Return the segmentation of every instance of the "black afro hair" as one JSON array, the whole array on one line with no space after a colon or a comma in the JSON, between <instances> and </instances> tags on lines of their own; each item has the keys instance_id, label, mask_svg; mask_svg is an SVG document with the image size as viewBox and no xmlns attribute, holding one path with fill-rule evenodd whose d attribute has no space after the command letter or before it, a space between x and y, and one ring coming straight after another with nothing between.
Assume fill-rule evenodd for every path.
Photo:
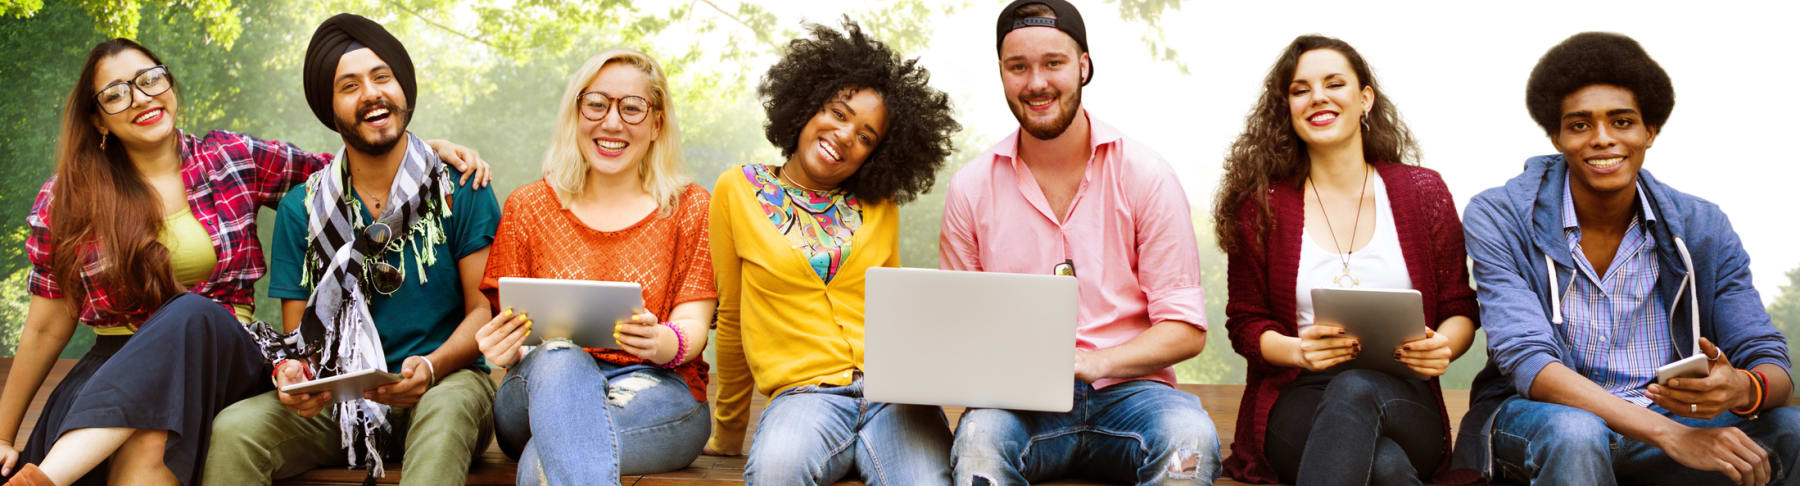
<instances>
[{"instance_id":1,"label":"black afro hair","mask_svg":"<svg viewBox=\"0 0 1800 486\"><path fill-rule=\"evenodd\" d=\"M932 187L936 175L953 149L951 136L962 127L954 120L948 95L929 86L930 73L913 59L903 59L882 43L868 36L857 24L845 18L843 32L816 23L807 26L810 35L790 41L782 58L768 71L757 89L767 116L764 130L766 138L780 149L784 159L797 151L801 132L809 120L846 89L870 89L879 94L888 114L887 132L857 171L839 186L861 199L877 202L892 200L903 204Z\"/></svg>"},{"instance_id":2,"label":"black afro hair","mask_svg":"<svg viewBox=\"0 0 1800 486\"><path fill-rule=\"evenodd\" d=\"M1646 125L1659 131L1670 115L1676 99L1669 75L1631 38L1617 33L1585 32L1568 38L1545 53L1531 72L1527 87L1526 100L1531 117L1552 137L1559 131L1562 103L1565 97L1585 87L1598 84L1613 85L1629 90L1634 94Z\"/></svg>"}]
</instances>

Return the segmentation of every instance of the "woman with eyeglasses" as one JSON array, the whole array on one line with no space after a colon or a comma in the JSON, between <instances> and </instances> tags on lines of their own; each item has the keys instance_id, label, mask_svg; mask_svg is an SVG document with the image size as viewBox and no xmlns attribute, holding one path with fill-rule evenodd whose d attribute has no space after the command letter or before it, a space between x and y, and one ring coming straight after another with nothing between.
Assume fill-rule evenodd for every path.
<instances>
[{"instance_id":1,"label":"woman with eyeglasses","mask_svg":"<svg viewBox=\"0 0 1800 486\"><path fill-rule=\"evenodd\" d=\"M238 399L269 389L268 367L260 351L256 329L271 329L252 323L253 285L267 270L255 228L258 207L274 208L283 194L329 161L330 156L222 130L195 135L177 129L179 106L174 74L152 52L129 39L112 39L92 48L66 101L57 146L56 174L44 184L28 217L29 290L32 296L18 347L0 401L0 476L10 476L9 484L184 484L197 482L214 414ZM91 326L99 338L50 395L23 451L14 448L12 441L31 401L78 324ZM433 143L448 164L470 168L478 184L487 183L486 167L471 152L446 142Z\"/></svg>"},{"instance_id":2,"label":"woman with eyeglasses","mask_svg":"<svg viewBox=\"0 0 1800 486\"><path fill-rule=\"evenodd\" d=\"M664 71L648 54L616 47L590 58L572 78L560 100L553 137L543 160L543 179L517 189L506 200L481 286L495 308L495 318L476 331L478 346L490 363L510 369L495 397L494 427L503 451L518 461L517 484L618 484L619 477L671 471L685 467L699 455L708 435L707 366L702 357L717 300L707 239L708 193L682 176L680 137ZM499 279L505 277L634 282L642 287L643 308L627 321L618 323L613 337L620 348L580 348L565 339L551 339L531 350L520 346L533 329L529 314L499 307Z\"/></svg>"},{"instance_id":3,"label":"woman with eyeglasses","mask_svg":"<svg viewBox=\"0 0 1800 486\"><path fill-rule=\"evenodd\" d=\"M1450 431L1437 377L1470 346L1476 326L1476 303L1464 262L1463 234L1450 192L1436 172L1417 166L1418 150L1411 134L1355 49L1339 39L1306 34L1290 42L1264 79L1263 92L1228 156L1213 213L1219 243L1229 257L1229 297L1226 325L1233 348L1248 361L1246 384L1226 472L1240 481L1315 484L1419 484L1423 481L1458 483L1479 479L1469 471L1449 472ZM1412 289L1422 293L1423 337L1393 349L1366 349L1342 327L1316 324L1311 290L1319 288ZM1340 366L1366 352L1387 356L1411 369L1412 377Z\"/></svg>"},{"instance_id":4,"label":"woman with eyeglasses","mask_svg":"<svg viewBox=\"0 0 1800 486\"><path fill-rule=\"evenodd\" d=\"M717 353L720 387L710 453L735 454L742 449L752 389L771 397L760 419L743 477L748 485L831 484L855 470L871 485L949 484L950 430L940 407L867 402L862 396L864 275L870 267L899 267L898 206L928 189L951 149L951 137L958 129L946 95L928 85L929 73L914 60L906 60L847 20L843 31L812 24L808 36L789 42L784 56L767 72L758 89L768 118L764 133L786 159L781 165L749 164L733 167L719 176L711 207L712 249L720 296Z\"/></svg>"}]
</instances>

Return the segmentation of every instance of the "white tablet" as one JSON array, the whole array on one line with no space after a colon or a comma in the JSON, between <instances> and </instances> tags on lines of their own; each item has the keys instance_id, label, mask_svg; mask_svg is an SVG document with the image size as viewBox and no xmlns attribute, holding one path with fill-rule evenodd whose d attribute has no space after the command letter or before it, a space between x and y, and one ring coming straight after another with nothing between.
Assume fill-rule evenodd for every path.
<instances>
[{"instance_id":1,"label":"white tablet","mask_svg":"<svg viewBox=\"0 0 1800 486\"><path fill-rule=\"evenodd\" d=\"M611 335L617 322L630 319L634 311L643 306L641 285L633 282L621 282L503 277L499 279L500 303L502 309L510 307L516 312L528 314L533 323L533 332L524 341L525 346L541 344L544 339L568 338L576 345L593 348L618 348Z\"/></svg>"},{"instance_id":2,"label":"white tablet","mask_svg":"<svg viewBox=\"0 0 1800 486\"><path fill-rule=\"evenodd\" d=\"M344 401L362 398L364 391L400 381L404 378L399 374L385 372L373 369L367 369L288 385L280 388L283 393L293 394L314 393L329 391L333 393L333 401Z\"/></svg>"},{"instance_id":3,"label":"white tablet","mask_svg":"<svg viewBox=\"0 0 1800 486\"><path fill-rule=\"evenodd\" d=\"M1311 291L1315 310L1315 324L1341 327L1358 339L1364 351L1359 357L1333 368L1359 368L1379 370L1396 376L1413 379L1428 379L1393 358L1393 352L1406 342L1424 338L1427 328L1424 319L1421 293L1411 289L1350 289L1316 288Z\"/></svg>"}]
</instances>

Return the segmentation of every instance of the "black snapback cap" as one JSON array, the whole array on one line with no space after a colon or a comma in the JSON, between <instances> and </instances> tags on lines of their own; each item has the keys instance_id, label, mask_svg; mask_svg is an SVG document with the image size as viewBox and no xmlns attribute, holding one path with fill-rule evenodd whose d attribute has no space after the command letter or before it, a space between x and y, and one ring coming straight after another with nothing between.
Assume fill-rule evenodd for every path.
<instances>
[{"instance_id":1,"label":"black snapback cap","mask_svg":"<svg viewBox=\"0 0 1800 486\"><path fill-rule=\"evenodd\" d=\"M1006 35L1016 29L1028 27L1050 27L1061 31L1073 38L1084 53L1089 50L1085 32L1085 24L1077 9L1065 0L1014 0L1002 10L997 21L996 42L996 50L999 50ZM1019 8L1032 4L1038 4L1048 7L1056 17L1022 17L1014 14ZM1093 60L1089 57L1089 72L1081 84L1085 86L1094 76Z\"/></svg>"}]
</instances>

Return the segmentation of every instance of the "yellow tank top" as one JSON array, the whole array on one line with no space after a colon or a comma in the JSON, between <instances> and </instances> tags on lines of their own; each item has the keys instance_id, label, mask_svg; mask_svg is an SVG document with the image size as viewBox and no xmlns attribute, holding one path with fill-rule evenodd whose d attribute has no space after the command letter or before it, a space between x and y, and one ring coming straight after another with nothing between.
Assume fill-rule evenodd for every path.
<instances>
[{"instance_id":1,"label":"yellow tank top","mask_svg":"<svg viewBox=\"0 0 1800 486\"><path fill-rule=\"evenodd\" d=\"M163 230L156 240L169 249L171 270L175 279L188 288L195 287L210 277L217 263L217 256L209 234L189 208L165 217ZM135 331L136 325L126 327L96 328L96 333L102 335L129 335ZM235 316L242 322L249 322L253 315L248 305L238 305L233 308Z\"/></svg>"}]
</instances>

